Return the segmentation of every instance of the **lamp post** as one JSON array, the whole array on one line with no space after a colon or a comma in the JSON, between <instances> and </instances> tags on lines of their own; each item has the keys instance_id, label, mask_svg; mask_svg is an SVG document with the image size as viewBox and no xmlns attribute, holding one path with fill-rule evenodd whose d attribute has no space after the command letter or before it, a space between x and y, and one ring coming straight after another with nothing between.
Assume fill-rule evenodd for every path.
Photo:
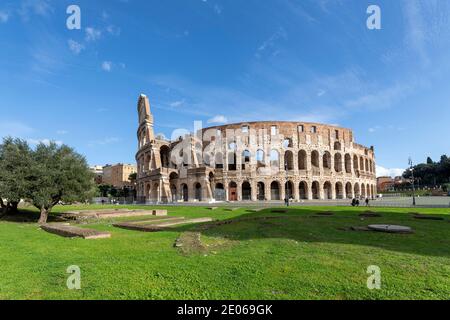
<instances>
[{"instance_id":1,"label":"lamp post","mask_svg":"<svg viewBox=\"0 0 450 320\"><path fill-rule=\"evenodd\" d=\"M285 202L287 207L289 207L290 203L289 193L289 189L288 172L288 162L286 156L285 157L285 171L286 175L285 190L286 188L285 195Z\"/></svg>"},{"instance_id":2,"label":"lamp post","mask_svg":"<svg viewBox=\"0 0 450 320\"><path fill-rule=\"evenodd\" d=\"M415 188L415 184L414 171L413 163L411 158L409 158L409 162L411 174L412 182L413 199L413 206L416 206Z\"/></svg>"}]
</instances>

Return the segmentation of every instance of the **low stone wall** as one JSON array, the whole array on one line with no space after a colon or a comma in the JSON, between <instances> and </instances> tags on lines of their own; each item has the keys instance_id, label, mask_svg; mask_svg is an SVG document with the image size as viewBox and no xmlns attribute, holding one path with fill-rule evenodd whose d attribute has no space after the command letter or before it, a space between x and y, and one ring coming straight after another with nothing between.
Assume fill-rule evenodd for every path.
<instances>
[{"instance_id":1,"label":"low stone wall","mask_svg":"<svg viewBox=\"0 0 450 320\"><path fill-rule=\"evenodd\" d=\"M87 229L61 224L48 224L41 226L42 230L64 237L72 238L79 237L85 239L93 239L110 238L111 234L107 232L102 232L97 230Z\"/></svg>"}]
</instances>

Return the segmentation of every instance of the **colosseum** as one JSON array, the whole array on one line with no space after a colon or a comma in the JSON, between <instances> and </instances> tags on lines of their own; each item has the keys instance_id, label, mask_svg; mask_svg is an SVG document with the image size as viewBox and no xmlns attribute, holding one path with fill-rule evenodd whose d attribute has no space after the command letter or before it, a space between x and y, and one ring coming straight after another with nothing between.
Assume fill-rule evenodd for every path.
<instances>
[{"instance_id":1,"label":"colosseum","mask_svg":"<svg viewBox=\"0 0 450 320\"><path fill-rule=\"evenodd\" d=\"M219 126L195 130L192 134L184 133L172 141L154 135L153 122L148 96L141 95L138 102L139 126L137 134L139 147L136 158L138 168L137 193L139 202L152 203L262 201L282 201L289 199L294 202L302 202L310 200L328 200L362 198L373 198L376 194L375 156L373 147L368 148L354 142L353 132L349 129L328 125L314 123L270 121L266 122L249 122Z\"/></svg>"}]
</instances>

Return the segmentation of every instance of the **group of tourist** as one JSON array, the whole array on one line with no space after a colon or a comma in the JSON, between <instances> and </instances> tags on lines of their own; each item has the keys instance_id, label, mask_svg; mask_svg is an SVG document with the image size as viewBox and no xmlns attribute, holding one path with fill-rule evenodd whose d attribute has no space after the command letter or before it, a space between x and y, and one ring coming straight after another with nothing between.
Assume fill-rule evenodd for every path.
<instances>
[{"instance_id":1,"label":"group of tourist","mask_svg":"<svg viewBox=\"0 0 450 320\"><path fill-rule=\"evenodd\" d=\"M355 198L353 198L352 201L351 205L354 207L359 207L360 205L360 200ZM368 208L370 206L370 202L369 198L366 198L365 200L365 204Z\"/></svg>"}]
</instances>

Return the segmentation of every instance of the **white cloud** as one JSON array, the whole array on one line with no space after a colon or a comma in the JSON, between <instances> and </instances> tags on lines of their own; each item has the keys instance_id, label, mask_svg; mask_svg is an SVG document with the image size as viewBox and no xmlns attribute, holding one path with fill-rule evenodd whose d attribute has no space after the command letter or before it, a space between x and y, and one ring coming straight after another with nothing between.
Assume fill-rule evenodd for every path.
<instances>
[{"instance_id":1,"label":"white cloud","mask_svg":"<svg viewBox=\"0 0 450 320\"><path fill-rule=\"evenodd\" d=\"M96 29L92 27L87 27L85 30L86 35L85 36L85 40L89 42L95 41L101 38L102 32L101 30Z\"/></svg>"},{"instance_id":2,"label":"white cloud","mask_svg":"<svg viewBox=\"0 0 450 320\"><path fill-rule=\"evenodd\" d=\"M81 51L85 49L85 46L71 39L69 39L68 42L69 48L74 54L78 55Z\"/></svg>"},{"instance_id":3,"label":"white cloud","mask_svg":"<svg viewBox=\"0 0 450 320\"><path fill-rule=\"evenodd\" d=\"M20 8L18 11L23 20L27 21L30 17L30 15L35 14L41 16L47 16L54 11L53 7L50 4L48 0L24 0L21 4Z\"/></svg>"},{"instance_id":4,"label":"white cloud","mask_svg":"<svg viewBox=\"0 0 450 320\"><path fill-rule=\"evenodd\" d=\"M397 103L414 91L417 86L417 84L414 80L409 83L393 85L393 86L380 89L376 91L370 92L361 96L346 101L345 104L346 107L354 109L358 109L363 108L367 110L377 110L381 109L388 108Z\"/></svg>"},{"instance_id":5,"label":"white cloud","mask_svg":"<svg viewBox=\"0 0 450 320\"><path fill-rule=\"evenodd\" d=\"M405 169L397 168L386 168L377 165L376 168L377 173L377 177L381 177L386 176L393 177L400 176L404 173Z\"/></svg>"},{"instance_id":6,"label":"white cloud","mask_svg":"<svg viewBox=\"0 0 450 320\"><path fill-rule=\"evenodd\" d=\"M157 139L163 140L167 140L166 136L162 133L158 133L156 136Z\"/></svg>"},{"instance_id":7,"label":"white cloud","mask_svg":"<svg viewBox=\"0 0 450 320\"><path fill-rule=\"evenodd\" d=\"M290 121L301 122L324 123L329 123L330 119L331 121L330 115L321 112L317 113L315 112L313 113L308 113L297 115L292 116L290 117Z\"/></svg>"},{"instance_id":8,"label":"white cloud","mask_svg":"<svg viewBox=\"0 0 450 320\"><path fill-rule=\"evenodd\" d=\"M4 23L8 22L9 18L9 13L4 11L0 11L0 23Z\"/></svg>"},{"instance_id":9,"label":"white cloud","mask_svg":"<svg viewBox=\"0 0 450 320\"><path fill-rule=\"evenodd\" d=\"M210 124L214 124L218 123L216 124L227 123L228 121L228 120L225 116L221 115L216 115L216 116L212 118L207 121Z\"/></svg>"},{"instance_id":10,"label":"white cloud","mask_svg":"<svg viewBox=\"0 0 450 320\"><path fill-rule=\"evenodd\" d=\"M106 29L106 31L110 34L115 36L119 36L121 32L121 29L120 28L113 25L109 25Z\"/></svg>"},{"instance_id":11,"label":"white cloud","mask_svg":"<svg viewBox=\"0 0 450 320\"><path fill-rule=\"evenodd\" d=\"M64 143L61 141L57 140L57 141L45 138L46 139L27 139L27 142L32 145L37 145L42 143L43 144L48 146L52 142L53 142L58 145L62 145Z\"/></svg>"},{"instance_id":12,"label":"white cloud","mask_svg":"<svg viewBox=\"0 0 450 320\"><path fill-rule=\"evenodd\" d=\"M106 11L103 11L101 17L102 15L102 19L104 20L108 20L110 16L109 15Z\"/></svg>"},{"instance_id":13,"label":"white cloud","mask_svg":"<svg viewBox=\"0 0 450 320\"><path fill-rule=\"evenodd\" d=\"M368 129L369 133L375 133L375 132L380 130L384 128L381 126L377 126L379 125L372 127L371 127Z\"/></svg>"},{"instance_id":14,"label":"white cloud","mask_svg":"<svg viewBox=\"0 0 450 320\"><path fill-rule=\"evenodd\" d=\"M35 130L34 129L24 123L12 121L0 121L0 138L3 137L9 136L18 137L22 137L27 135L33 132Z\"/></svg>"},{"instance_id":15,"label":"white cloud","mask_svg":"<svg viewBox=\"0 0 450 320\"><path fill-rule=\"evenodd\" d=\"M170 103L170 106L173 107L179 107L185 104L185 100L181 100L177 101Z\"/></svg>"},{"instance_id":16,"label":"white cloud","mask_svg":"<svg viewBox=\"0 0 450 320\"><path fill-rule=\"evenodd\" d=\"M214 10L216 14L220 15L222 12L222 7L217 4L214 5Z\"/></svg>"},{"instance_id":17,"label":"white cloud","mask_svg":"<svg viewBox=\"0 0 450 320\"><path fill-rule=\"evenodd\" d=\"M107 72L110 72L112 69L112 62L108 61L104 61L102 64L102 69Z\"/></svg>"},{"instance_id":18,"label":"white cloud","mask_svg":"<svg viewBox=\"0 0 450 320\"><path fill-rule=\"evenodd\" d=\"M260 58L263 52L269 49L273 50L272 51L272 56L275 56L279 54L279 51L276 46L276 42L281 39L283 40L287 40L287 36L286 31L282 28L280 27L279 29L260 45L255 56L258 58Z\"/></svg>"},{"instance_id":19,"label":"white cloud","mask_svg":"<svg viewBox=\"0 0 450 320\"><path fill-rule=\"evenodd\" d=\"M113 144L117 143L121 141L122 140L116 137L109 137L99 140L90 141L87 145L91 147L96 146L101 146Z\"/></svg>"}]
</instances>

